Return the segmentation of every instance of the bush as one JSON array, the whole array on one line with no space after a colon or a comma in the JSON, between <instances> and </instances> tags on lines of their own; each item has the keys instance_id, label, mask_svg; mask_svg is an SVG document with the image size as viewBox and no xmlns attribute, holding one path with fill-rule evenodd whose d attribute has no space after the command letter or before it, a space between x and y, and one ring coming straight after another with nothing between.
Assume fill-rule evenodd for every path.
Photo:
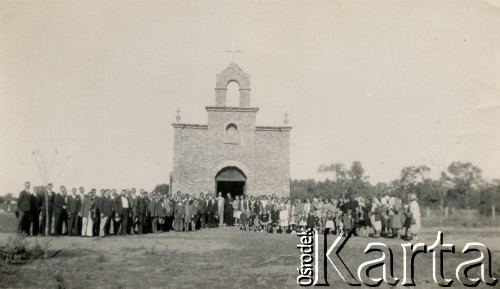
<instances>
[{"instance_id":1,"label":"bush","mask_svg":"<svg viewBox=\"0 0 500 289\"><path fill-rule=\"evenodd\" d=\"M8 237L7 242L3 250L0 250L0 259L7 261L9 263L20 264L24 264L29 260L33 260L47 257L48 247L50 240L44 237L44 241L41 245L36 238L35 240L35 244L32 249L28 248L26 238L23 236L16 235L12 235Z\"/></svg>"}]
</instances>

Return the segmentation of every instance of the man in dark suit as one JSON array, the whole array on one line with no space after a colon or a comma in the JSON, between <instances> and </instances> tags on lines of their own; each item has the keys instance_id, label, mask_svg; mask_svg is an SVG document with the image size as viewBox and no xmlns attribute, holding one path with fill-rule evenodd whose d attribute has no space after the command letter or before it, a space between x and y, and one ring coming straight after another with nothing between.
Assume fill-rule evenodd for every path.
<instances>
[{"instance_id":1,"label":"man in dark suit","mask_svg":"<svg viewBox=\"0 0 500 289\"><path fill-rule=\"evenodd\" d=\"M144 192L142 193L143 197L142 198L144 202L145 213L144 217L144 221L143 232L150 233L152 232L151 221L151 216L149 210L151 200L146 191L142 190Z\"/></svg>"},{"instance_id":2,"label":"man in dark suit","mask_svg":"<svg viewBox=\"0 0 500 289\"><path fill-rule=\"evenodd\" d=\"M37 236L39 231L39 215L40 211L39 200L39 196L38 187L34 187L33 190L34 194L30 194L30 216L29 221L27 224L26 232L30 233L30 228L32 228L31 235L33 236Z\"/></svg>"},{"instance_id":3,"label":"man in dark suit","mask_svg":"<svg viewBox=\"0 0 500 289\"><path fill-rule=\"evenodd\" d=\"M46 229L48 230L46 234L50 235L52 234L51 228L52 230L52 222L54 207L54 198L55 194L52 190L52 188L53 184L49 183L46 188L44 195L42 206L42 223L40 227L40 233L45 235L46 233ZM48 210L48 227L47 224L47 208Z\"/></svg>"},{"instance_id":4,"label":"man in dark suit","mask_svg":"<svg viewBox=\"0 0 500 289\"><path fill-rule=\"evenodd\" d=\"M100 229L99 236L102 237L109 236L110 223L112 216L112 201L110 195L110 190L105 190L104 196L101 199L99 203L100 221Z\"/></svg>"},{"instance_id":5,"label":"man in dark suit","mask_svg":"<svg viewBox=\"0 0 500 289\"><path fill-rule=\"evenodd\" d=\"M75 187L71 190L71 194L67 196L67 202L68 224L68 236L79 236L81 231L78 228L78 215L80 211L81 207L81 200L79 195L77 195L77 191Z\"/></svg>"},{"instance_id":6,"label":"man in dark suit","mask_svg":"<svg viewBox=\"0 0 500 289\"><path fill-rule=\"evenodd\" d=\"M217 200L213 199L213 198L212 194L209 194L208 197L207 205L208 219L208 227L210 228L214 228L216 227L215 223L215 217L217 214Z\"/></svg>"},{"instance_id":7,"label":"man in dark suit","mask_svg":"<svg viewBox=\"0 0 500 289\"><path fill-rule=\"evenodd\" d=\"M24 190L20 192L19 197L17 201L18 209L18 232L19 234L23 234L30 233L25 231L26 225L25 225L27 221L30 216L30 210L31 206L30 201L30 195L29 191L30 187L30 182L25 182L25 188Z\"/></svg>"},{"instance_id":8,"label":"man in dark suit","mask_svg":"<svg viewBox=\"0 0 500 289\"><path fill-rule=\"evenodd\" d=\"M145 218L146 211L145 202L143 198L140 193L135 195L136 196L134 200L133 213L134 227L136 223L137 225L137 233L139 234L143 234L143 230ZM135 189L133 189L133 190L135 194ZM141 192L143 191L142 189Z\"/></svg>"},{"instance_id":9,"label":"man in dark suit","mask_svg":"<svg viewBox=\"0 0 500 289\"><path fill-rule=\"evenodd\" d=\"M126 191L122 189L120 197L118 195L116 199L115 199L113 208L115 213L115 217L119 217L121 222L121 230L120 235L126 235L127 233L127 229L129 213L129 208L130 208L128 200L126 196Z\"/></svg>"},{"instance_id":10,"label":"man in dark suit","mask_svg":"<svg viewBox=\"0 0 500 289\"><path fill-rule=\"evenodd\" d=\"M105 190L103 189L101 189L100 194L95 196L95 219L93 225L93 235L95 236L99 236L100 234L101 224L100 226L101 219L101 215L100 211L101 203L103 200L105 196Z\"/></svg>"},{"instance_id":11,"label":"man in dark suit","mask_svg":"<svg viewBox=\"0 0 500 289\"><path fill-rule=\"evenodd\" d=\"M126 193L127 198L129 205L129 215L127 225L127 233L134 235L135 233L135 223L133 218L133 214L135 203L135 199L136 189L134 188L133 187L131 191L127 190Z\"/></svg>"},{"instance_id":12,"label":"man in dark suit","mask_svg":"<svg viewBox=\"0 0 500 289\"><path fill-rule=\"evenodd\" d=\"M83 223L83 216L81 213L81 208L83 204L84 199L86 195L84 187L81 187L80 186L78 195L80 200L80 211L78 215L78 219L77 224L78 222L77 233L78 231L77 235L81 235L82 231Z\"/></svg>"},{"instance_id":13,"label":"man in dark suit","mask_svg":"<svg viewBox=\"0 0 500 289\"><path fill-rule=\"evenodd\" d=\"M115 206L116 199L120 197L116 192L116 189L112 189L110 194L111 198L112 208L112 213L110 219L111 219L110 226L110 234L117 235L118 235L119 223L116 219Z\"/></svg>"},{"instance_id":14,"label":"man in dark suit","mask_svg":"<svg viewBox=\"0 0 500 289\"><path fill-rule=\"evenodd\" d=\"M66 190L64 186L61 186L59 192L55 195L54 200L54 215L55 235L58 236L62 235L63 231L62 233L63 224L65 220L66 208L67 208L66 203L65 197L66 193Z\"/></svg>"},{"instance_id":15,"label":"man in dark suit","mask_svg":"<svg viewBox=\"0 0 500 289\"><path fill-rule=\"evenodd\" d=\"M205 227L206 220L207 214L207 200L206 200L203 192L200 192L200 197L198 201L198 210L200 218L200 229L206 228Z\"/></svg>"}]
</instances>

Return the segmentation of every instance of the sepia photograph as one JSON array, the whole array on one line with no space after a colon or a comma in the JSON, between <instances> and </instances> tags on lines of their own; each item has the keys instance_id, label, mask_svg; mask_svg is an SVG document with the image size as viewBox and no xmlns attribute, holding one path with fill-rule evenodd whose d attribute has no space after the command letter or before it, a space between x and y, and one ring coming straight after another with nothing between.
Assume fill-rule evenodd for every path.
<instances>
[{"instance_id":1,"label":"sepia photograph","mask_svg":"<svg viewBox=\"0 0 500 289\"><path fill-rule=\"evenodd\" d=\"M87 0L0 0L0 288L284 288L319 287L336 288L400 287L433 288L498 288L500 275L500 0L252 0Z\"/></svg>"}]
</instances>

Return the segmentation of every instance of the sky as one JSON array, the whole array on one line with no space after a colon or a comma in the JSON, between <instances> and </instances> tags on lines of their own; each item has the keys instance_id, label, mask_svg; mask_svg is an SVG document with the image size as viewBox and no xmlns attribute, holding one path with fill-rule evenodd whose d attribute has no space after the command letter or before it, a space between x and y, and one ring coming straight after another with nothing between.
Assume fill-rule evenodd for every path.
<instances>
[{"instance_id":1,"label":"sky","mask_svg":"<svg viewBox=\"0 0 500 289\"><path fill-rule=\"evenodd\" d=\"M257 125L283 125L283 113L288 112L291 126L291 179L315 178L321 180L328 176L317 172L320 164L361 162L372 184L397 178L403 166L427 164L435 175L453 161L471 162L482 169L485 178L500 178L500 0L467 1L142 1L2 1L0 7L0 194L11 192L16 196L27 179L35 185L43 182L38 165L43 155L50 180L55 186L120 189L134 187L149 190L159 183L168 183L173 161L173 124L178 107L182 122L204 124L208 121L205 107L215 105L215 76L231 63L231 55L223 51L233 48L244 51L235 56L237 62L251 77L251 106L259 107Z\"/></svg>"}]
</instances>

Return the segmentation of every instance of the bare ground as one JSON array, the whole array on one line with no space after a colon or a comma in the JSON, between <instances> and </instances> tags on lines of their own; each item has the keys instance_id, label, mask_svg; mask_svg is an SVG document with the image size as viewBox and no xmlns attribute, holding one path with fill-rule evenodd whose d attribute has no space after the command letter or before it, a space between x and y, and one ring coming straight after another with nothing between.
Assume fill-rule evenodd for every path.
<instances>
[{"instance_id":1,"label":"bare ground","mask_svg":"<svg viewBox=\"0 0 500 289\"><path fill-rule=\"evenodd\" d=\"M24 265L11 265L0 262L0 288L6 288L204 288L271 288L300 287L296 284L297 270L300 260L300 253L296 246L300 239L293 235L276 235L242 231L232 228L181 233L171 232L154 235L102 238L62 237L52 239L49 244L50 253L62 250L53 258L31 261ZM448 253L445 257L445 276L455 279L455 268L459 263L474 258L460 253L465 243L474 241L483 243L491 250L493 261L493 276L500 277L500 228L474 229L447 228L443 230L445 234L445 243L453 243L457 246L455 254ZM362 252L369 242L384 242L394 251L395 275L402 278L402 256L401 241L392 239L377 239L351 238L340 255L354 272L361 262L375 259L376 255L366 255ZM417 288L437 288L432 278L432 259L431 254L416 257L416 280ZM329 284L337 288L351 288L343 282L333 268L329 268L328 277ZM420 242L430 245L435 243L437 228L427 228L422 231ZM0 233L0 248L6 243L9 233ZM34 244L36 238L30 237L27 242ZM380 275L380 271L373 270L373 276ZM332 244L335 237L330 237L327 243ZM473 270L471 276L477 275L478 271ZM462 287L456 280L454 286Z\"/></svg>"}]
</instances>

